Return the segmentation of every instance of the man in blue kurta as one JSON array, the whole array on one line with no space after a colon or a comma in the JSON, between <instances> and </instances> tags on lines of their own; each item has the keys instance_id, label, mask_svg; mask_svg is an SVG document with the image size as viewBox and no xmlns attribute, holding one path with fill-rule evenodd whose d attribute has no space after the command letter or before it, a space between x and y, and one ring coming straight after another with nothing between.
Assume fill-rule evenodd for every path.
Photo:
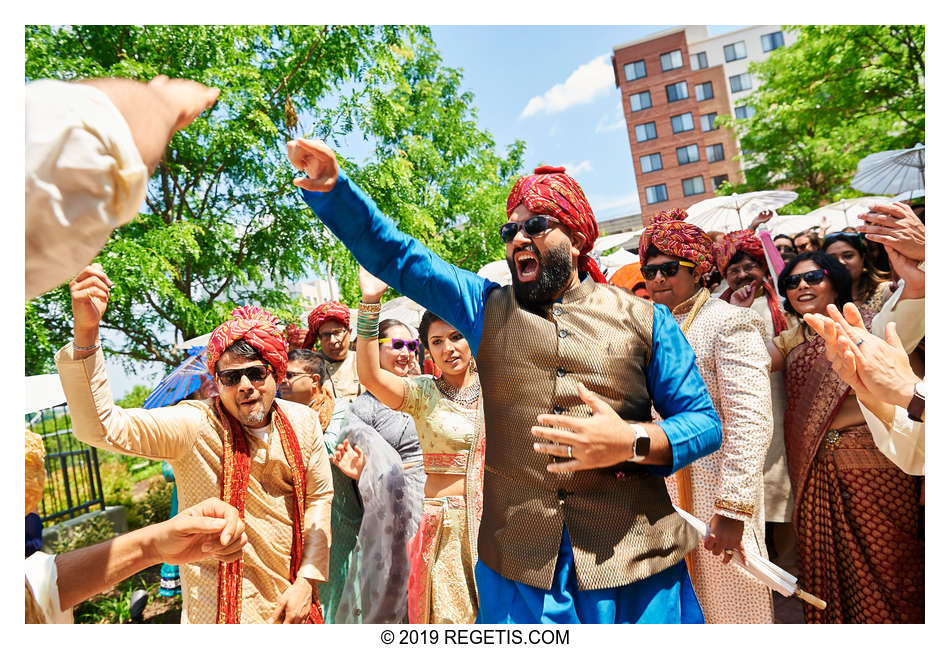
<instances>
[{"instance_id":1,"label":"man in blue kurta","mask_svg":"<svg viewBox=\"0 0 950 649\"><path fill-rule=\"evenodd\" d=\"M403 294L432 310L465 335L477 359L484 403L486 438L484 508L479 532L476 577L481 606L477 620L484 623L703 622L703 618L683 560L698 541L697 536L673 510L662 477L719 448L722 428L695 362L695 356L669 311L607 284L588 255L597 234L596 222L580 186L559 168L541 168L517 181L508 200L508 221L500 229L514 284L504 287L448 263L398 228L337 166L334 153L321 141L296 140L287 146L291 162L309 177L294 179L308 205L343 242L363 266ZM664 420L651 424L651 404Z\"/></svg>"}]
</instances>

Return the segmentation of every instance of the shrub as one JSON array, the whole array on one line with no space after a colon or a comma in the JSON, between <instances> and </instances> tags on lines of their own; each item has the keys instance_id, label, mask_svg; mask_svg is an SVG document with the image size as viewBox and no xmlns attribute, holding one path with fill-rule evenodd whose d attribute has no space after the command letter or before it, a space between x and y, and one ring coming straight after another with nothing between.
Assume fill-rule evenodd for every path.
<instances>
[{"instance_id":1,"label":"shrub","mask_svg":"<svg viewBox=\"0 0 950 649\"><path fill-rule=\"evenodd\" d=\"M148 490L143 500L134 505L134 512L129 513L129 526L133 528L133 519L136 527L141 527L169 520L171 509L171 503L174 487L173 483L154 483Z\"/></svg>"},{"instance_id":2,"label":"shrub","mask_svg":"<svg viewBox=\"0 0 950 649\"><path fill-rule=\"evenodd\" d=\"M59 554L95 544L112 538L116 535L112 522L104 516L97 516L88 520L65 529L61 529L57 539L50 546L53 553Z\"/></svg>"}]
</instances>

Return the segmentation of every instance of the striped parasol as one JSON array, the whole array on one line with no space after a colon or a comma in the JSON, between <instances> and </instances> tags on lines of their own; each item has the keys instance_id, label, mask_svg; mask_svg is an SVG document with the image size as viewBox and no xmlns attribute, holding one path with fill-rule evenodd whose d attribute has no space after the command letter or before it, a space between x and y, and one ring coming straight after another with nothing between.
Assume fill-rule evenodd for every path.
<instances>
[{"instance_id":1,"label":"striped parasol","mask_svg":"<svg viewBox=\"0 0 950 649\"><path fill-rule=\"evenodd\" d=\"M160 407L175 404L200 388L203 382L211 379L207 365L206 346L190 347L187 359L164 378L146 399L143 407L147 409Z\"/></svg>"}]
</instances>

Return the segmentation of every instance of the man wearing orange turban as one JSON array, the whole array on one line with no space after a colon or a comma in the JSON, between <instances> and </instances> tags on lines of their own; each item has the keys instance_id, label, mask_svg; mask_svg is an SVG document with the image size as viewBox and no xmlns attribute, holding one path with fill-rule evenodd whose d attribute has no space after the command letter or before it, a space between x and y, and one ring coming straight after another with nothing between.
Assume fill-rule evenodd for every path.
<instances>
[{"instance_id":1,"label":"man wearing orange turban","mask_svg":"<svg viewBox=\"0 0 950 649\"><path fill-rule=\"evenodd\" d=\"M703 617L682 559L699 540L672 508L662 476L714 450L720 442L719 423L689 346L667 310L607 284L588 254L599 231L581 187L558 167L542 167L515 182L506 205L507 220L499 229L514 283L505 287L445 262L419 242L401 232L337 166L334 153L322 142L297 140L288 145L291 162L309 177L295 179L306 202L370 273L443 318L463 334L477 359L483 399L486 447L483 501L475 576L479 597L478 622L523 622L701 622ZM658 425L651 422L651 404L665 417Z\"/></svg>"},{"instance_id":2,"label":"man wearing orange turban","mask_svg":"<svg viewBox=\"0 0 950 649\"><path fill-rule=\"evenodd\" d=\"M86 268L70 285L74 318L74 341L58 352L55 358L77 438L98 448L122 454L169 461L176 476L181 506L184 510L210 497L218 497L238 510L245 523L250 541L240 559L226 563L208 560L182 566L183 622L200 623L272 622L322 622L316 583L328 580L332 489L330 466L317 413L303 405L275 399L276 388L287 369L287 344L275 318L259 307L242 307L232 311L232 318L213 330L208 346L208 365L219 393L215 399L183 401L173 406L148 410L119 408L112 399L98 338L99 323L108 304L111 282L98 264Z\"/></svg>"}]
</instances>

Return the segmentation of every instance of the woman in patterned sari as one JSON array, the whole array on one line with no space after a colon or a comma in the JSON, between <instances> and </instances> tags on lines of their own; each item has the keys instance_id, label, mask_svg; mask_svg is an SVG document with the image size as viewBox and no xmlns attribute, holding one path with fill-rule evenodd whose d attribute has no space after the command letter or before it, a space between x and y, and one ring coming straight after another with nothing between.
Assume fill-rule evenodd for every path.
<instances>
[{"instance_id":1,"label":"woman in patterned sari","mask_svg":"<svg viewBox=\"0 0 950 649\"><path fill-rule=\"evenodd\" d=\"M781 333L770 346L774 371L784 370L787 399L785 438L789 470L795 497L793 520L798 539L801 588L827 601L826 610L806 607L805 618L808 623L922 623L924 619L924 553L921 533L920 478L905 474L877 450L852 391L837 375L825 355L825 342L804 323ZM797 255L787 264L777 280L787 311L801 316L807 313L824 313L832 302L840 308L850 299L851 277L844 266L823 252L808 252ZM873 313L861 306L862 316L869 327Z\"/></svg>"},{"instance_id":2,"label":"woman in patterned sari","mask_svg":"<svg viewBox=\"0 0 950 649\"><path fill-rule=\"evenodd\" d=\"M402 378L381 369L377 359L382 347L416 346L418 341L399 340L389 337L375 340L374 317L378 318L379 299L388 286L361 268L360 281L363 297L360 306L357 346L357 366L361 383L386 405L411 415L415 421L426 473L425 496L419 530L409 545L410 573L408 585L410 623L474 623L477 614L478 602L474 573L478 525L481 515L482 475L484 464L484 440L481 412L480 387L468 343L458 331L429 311L424 314L419 329L421 339L442 375L437 379L429 375Z\"/></svg>"}]
</instances>

